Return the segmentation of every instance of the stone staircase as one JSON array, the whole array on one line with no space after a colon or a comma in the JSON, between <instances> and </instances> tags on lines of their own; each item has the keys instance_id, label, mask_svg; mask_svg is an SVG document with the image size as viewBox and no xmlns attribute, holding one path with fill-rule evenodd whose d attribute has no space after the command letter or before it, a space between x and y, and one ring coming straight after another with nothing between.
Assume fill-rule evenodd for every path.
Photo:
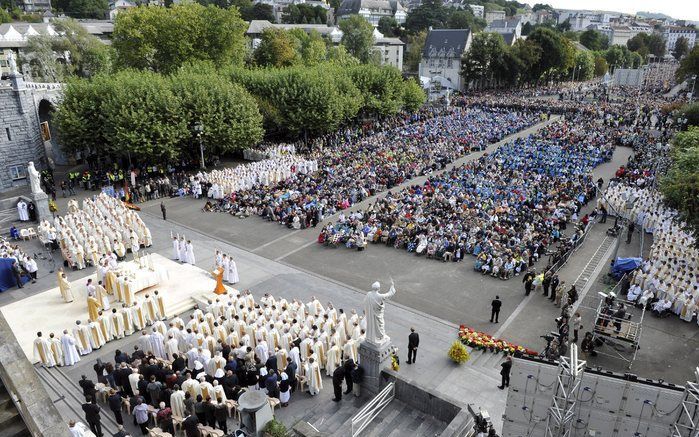
<instances>
[{"instance_id":1,"label":"stone staircase","mask_svg":"<svg viewBox=\"0 0 699 437\"><path fill-rule=\"evenodd\" d=\"M4 437L29 437L31 435L18 411L15 406L5 386L4 386L0 380L0 434Z\"/></svg>"},{"instance_id":2,"label":"stone staircase","mask_svg":"<svg viewBox=\"0 0 699 437\"><path fill-rule=\"evenodd\" d=\"M574 284L579 293L582 290L592 278L594 271L598 268L599 264L605 260L607 252L611 245L615 243L617 239L614 237L606 236L592 257L588 262L575 281Z\"/></svg>"},{"instance_id":3,"label":"stone staircase","mask_svg":"<svg viewBox=\"0 0 699 437\"><path fill-rule=\"evenodd\" d=\"M437 420L433 417L428 416L399 401L394 399L391 403L386 406L362 433L362 436L383 437L421 436L425 437L439 436L447 426L447 424Z\"/></svg>"}]
</instances>

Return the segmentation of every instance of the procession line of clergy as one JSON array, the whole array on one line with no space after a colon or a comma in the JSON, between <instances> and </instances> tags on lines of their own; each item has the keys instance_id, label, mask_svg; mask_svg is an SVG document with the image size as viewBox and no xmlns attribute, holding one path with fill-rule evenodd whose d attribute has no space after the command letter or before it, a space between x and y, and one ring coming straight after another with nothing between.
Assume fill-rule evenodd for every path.
<instances>
[{"instance_id":1,"label":"procession line of clergy","mask_svg":"<svg viewBox=\"0 0 699 437\"><path fill-rule=\"evenodd\" d=\"M184 263L195 265L196 261L193 245L191 241L185 239L184 235L180 236L179 234L173 236L171 231L171 236L173 240L173 246L174 254L172 258Z\"/></svg>"},{"instance_id":2,"label":"procession line of clergy","mask_svg":"<svg viewBox=\"0 0 699 437\"><path fill-rule=\"evenodd\" d=\"M210 182L211 186L207 194L209 198L218 199L235 192L249 189L258 184L265 186L275 185L279 182L287 179L296 173L312 173L318 170L317 160L308 159L300 155L288 154L278 154L270 158L229 168L197 174L195 180Z\"/></svg>"},{"instance_id":3,"label":"procession line of clergy","mask_svg":"<svg viewBox=\"0 0 699 437\"><path fill-rule=\"evenodd\" d=\"M641 268L634 272L627 298L644 304L654 298L659 300L653 304L653 309L660 312L667 310L671 311L687 322L692 322L695 313L699 313L699 254L693 236L686 232L684 223L678 223L675 219L677 212L665 206L661 193L656 190L645 188L640 188L626 184L619 184L608 188L606 197L611 205L618 211L622 211L645 231L653 234L653 243L648 257L642 264ZM632 201L631 208L626 211L627 199Z\"/></svg>"},{"instance_id":4,"label":"procession line of clergy","mask_svg":"<svg viewBox=\"0 0 699 437\"><path fill-rule=\"evenodd\" d=\"M93 199L83 199L83 210L78 209L78 202L74 199L69 200L68 213L64 216L57 216L52 223L47 220L42 221L38 227L39 235L49 241L57 241L64 259L68 261L70 267L82 269L89 264L97 266L101 255L114 252L122 260L125 256L129 248L134 254L138 252L141 246L148 247L152 245L152 239L151 232L137 213L129 209L119 200L102 193Z\"/></svg>"},{"instance_id":5,"label":"procession line of clergy","mask_svg":"<svg viewBox=\"0 0 699 437\"><path fill-rule=\"evenodd\" d=\"M187 323L179 316L171 319L167 325L159 318L157 300L147 300L136 311L120 312L113 308L110 317L99 311L97 320L84 325L78 321L72 335L65 332L61 341L74 346L79 355L86 355L104 343L130 334L140 327L139 347L146 352L151 352L159 359L172 360L175 353L186 358L189 369L201 369L211 376L227 362L219 353L222 343L229 344L238 358L254 360L256 356L262 363L275 354L278 363L287 363L287 356L296 364L300 375L306 376L310 394L317 394L322 387L321 371L325 370L328 376L345 360L352 358L357 363L359 343L365 339L365 320L353 310L349 316L342 309L336 310L330 302L325 308L315 297L305 304L296 300L289 302L284 299L276 300L267 293L257 305L250 291L234 294L230 293L209 301L205 312L196 306ZM47 361L37 352L37 356L46 366L60 364L61 360ZM35 340L35 351L47 345L41 336ZM145 329L150 320L153 324Z\"/></svg>"},{"instance_id":6,"label":"procession line of clergy","mask_svg":"<svg viewBox=\"0 0 699 437\"><path fill-rule=\"evenodd\" d=\"M101 347L110 341L122 338L150 327L155 331L166 333L166 327L163 321L167 318L163 298L156 289L152 295L146 294L144 299L137 299L130 305L123 303L119 309L110 307L106 289L99 284L95 284L89 278L86 285L87 289L88 319L86 325L78 320L70 333L64 329L62 337L56 338L52 332L48 339L39 334L34 341L34 357L47 367L60 366L71 366L80 360L79 356L84 356ZM51 354L41 353L50 349Z\"/></svg>"}]
</instances>

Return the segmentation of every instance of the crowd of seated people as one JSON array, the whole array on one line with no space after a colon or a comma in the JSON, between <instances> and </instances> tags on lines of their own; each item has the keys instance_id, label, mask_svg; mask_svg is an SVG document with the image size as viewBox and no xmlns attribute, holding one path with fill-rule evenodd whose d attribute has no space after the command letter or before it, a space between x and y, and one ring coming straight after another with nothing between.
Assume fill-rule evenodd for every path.
<instances>
[{"instance_id":1,"label":"crowd of seated people","mask_svg":"<svg viewBox=\"0 0 699 437\"><path fill-rule=\"evenodd\" d=\"M611 158L614 148L606 129L583 117L555 123L534 135L505 144L492 153L446 172L431 175L423 185L415 185L396 192L391 192L364 210L340 215L337 222L324 226L318 241L330 245L345 244L349 247L358 247L356 242L381 243L431 258L459 262L469 253L476 257L475 268L482 273L505 279L524 271L545 253L546 247L562 239L567 231L572 244L581 237L587 217L579 218L577 213L596 195L596 185L591 173L592 168ZM568 223L575 223L575 227L567 229Z\"/></svg>"}]
</instances>

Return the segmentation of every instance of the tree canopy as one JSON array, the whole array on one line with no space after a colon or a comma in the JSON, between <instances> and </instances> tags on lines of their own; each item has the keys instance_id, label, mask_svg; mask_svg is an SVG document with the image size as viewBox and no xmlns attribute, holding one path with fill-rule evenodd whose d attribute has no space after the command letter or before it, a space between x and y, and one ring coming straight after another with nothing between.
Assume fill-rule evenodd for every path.
<instances>
[{"instance_id":1,"label":"tree canopy","mask_svg":"<svg viewBox=\"0 0 699 437\"><path fill-rule=\"evenodd\" d=\"M680 65L676 73L676 80L681 81L690 78L695 75L699 75L699 45L696 45L687 56L686 56L680 61Z\"/></svg>"},{"instance_id":2,"label":"tree canopy","mask_svg":"<svg viewBox=\"0 0 699 437\"><path fill-rule=\"evenodd\" d=\"M374 28L369 22L359 15L353 15L340 21L339 25L340 29L343 33L342 39L342 43L350 54L357 58L361 63L368 63L371 57L373 44L374 44L373 32Z\"/></svg>"},{"instance_id":3,"label":"tree canopy","mask_svg":"<svg viewBox=\"0 0 699 437\"><path fill-rule=\"evenodd\" d=\"M688 231L692 233L699 245L699 127L695 126L690 128L685 132L678 132L673 140L673 147L672 151L673 163L666 175L661 181L660 187L666 205L678 211L677 221L681 223L685 223Z\"/></svg>"},{"instance_id":4,"label":"tree canopy","mask_svg":"<svg viewBox=\"0 0 699 437\"><path fill-rule=\"evenodd\" d=\"M185 3L166 8L139 7L129 9L118 14L113 35L113 46L116 52L116 67L121 68L133 68L171 74L181 66L193 61L212 61L216 66L231 65L242 65L245 53L245 44L244 33L247 27L236 8L222 9L212 5L206 7L196 3Z\"/></svg>"},{"instance_id":5,"label":"tree canopy","mask_svg":"<svg viewBox=\"0 0 699 437\"><path fill-rule=\"evenodd\" d=\"M689 46L687 38L683 37L680 37L676 40L674 49L672 53L673 57L677 60L679 60L689 53Z\"/></svg>"},{"instance_id":6,"label":"tree canopy","mask_svg":"<svg viewBox=\"0 0 699 437\"><path fill-rule=\"evenodd\" d=\"M110 71L112 57L111 48L89 33L79 23L72 19L63 19L52 22L59 36L37 35L29 37L27 46L22 55L29 63L31 70L31 74L34 78L52 82L62 81L71 76L88 77ZM56 54L69 52L70 56L63 62L58 62Z\"/></svg>"},{"instance_id":7,"label":"tree canopy","mask_svg":"<svg viewBox=\"0 0 699 437\"><path fill-rule=\"evenodd\" d=\"M594 51L605 50L608 46L608 39L605 35L598 31L593 29L589 29L581 33L579 37L579 41L587 48Z\"/></svg>"},{"instance_id":8,"label":"tree canopy","mask_svg":"<svg viewBox=\"0 0 699 437\"><path fill-rule=\"evenodd\" d=\"M104 19L109 11L109 5L108 0L57 0L54 5L57 11L65 14L66 16L71 17L85 19Z\"/></svg>"},{"instance_id":9,"label":"tree canopy","mask_svg":"<svg viewBox=\"0 0 699 437\"><path fill-rule=\"evenodd\" d=\"M194 123L201 123L204 127L202 141L207 149L217 153L239 149L255 144L262 138L262 119L254 99L243 89L209 70L199 71L201 67L190 67L171 77L163 76L156 73L128 70L112 75L99 75L89 80L77 79L70 81L65 88L64 97L54 116L62 146L68 152L88 151L119 157L130 155L141 158L170 160L187 153L194 154Z\"/></svg>"}]
</instances>

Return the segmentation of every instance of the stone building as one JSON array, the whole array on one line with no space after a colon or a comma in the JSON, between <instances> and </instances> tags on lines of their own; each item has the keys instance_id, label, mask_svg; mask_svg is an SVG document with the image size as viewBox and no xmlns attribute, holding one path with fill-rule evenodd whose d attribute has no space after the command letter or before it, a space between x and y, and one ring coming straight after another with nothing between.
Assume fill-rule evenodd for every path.
<instances>
[{"instance_id":1,"label":"stone building","mask_svg":"<svg viewBox=\"0 0 699 437\"><path fill-rule=\"evenodd\" d=\"M26 168L29 161L33 161L39 170L46 169L50 162L65 160L55 143L55 135L51 135L50 115L60 94L60 84L43 84L25 83L21 75L17 74L4 81L0 81L0 191L27 184ZM45 133L42 137L42 122L44 122Z\"/></svg>"}]
</instances>

